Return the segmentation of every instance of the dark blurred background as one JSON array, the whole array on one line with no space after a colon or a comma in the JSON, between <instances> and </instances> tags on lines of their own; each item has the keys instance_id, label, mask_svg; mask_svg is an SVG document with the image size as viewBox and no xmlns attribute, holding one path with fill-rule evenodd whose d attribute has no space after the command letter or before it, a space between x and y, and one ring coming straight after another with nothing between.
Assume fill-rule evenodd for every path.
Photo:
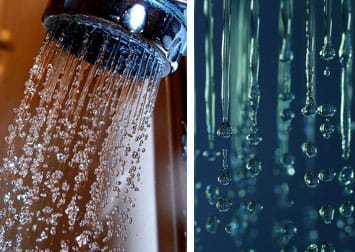
<instances>
[{"instance_id":1,"label":"dark blurred background","mask_svg":"<svg viewBox=\"0 0 355 252\"><path fill-rule=\"evenodd\" d=\"M260 76L261 98L259 117L259 128L264 140L258 147L258 158L262 161L263 171L258 177L255 198L263 204L264 209L260 214L256 225L257 235L256 239L246 239L245 249L252 249L263 252L281 251L275 248L272 239L272 224L278 220L293 220L298 228L298 233L291 243L297 246L298 251L304 251L309 242L310 230L303 228L303 209L307 206L313 206L317 210L324 204L331 204L337 208L346 199L354 200L354 194L346 196L343 192L343 188L335 181L328 183L322 183L315 189L306 188L303 178L306 169L305 156L302 152L300 147L305 140L303 116L299 113L304 104L305 84L305 1L294 1L293 42L294 59L292 66L292 91L297 96L291 107L296 113L290 139L290 151L296 156L296 174L288 179L290 190L289 198L295 202L294 206L285 211L280 211L276 204L276 200L273 192L275 184L280 182L280 178L274 177L272 171L275 166L275 150L277 146L276 112L277 102L277 80L278 58L281 40L279 33L279 10L280 2L276 0L260 1L260 18L261 22L260 31ZM228 213L220 214L221 223L217 234L211 235L205 231L206 217L218 213L217 209L213 206L208 205L204 192L207 185L218 185L217 178L221 170L222 164L221 157L214 162L206 161L201 155L197 155L195 166L195 181L202 183L202 187L197 193L198 202L195 212L195 219L202 230L199 243L203 247L203 251L242 251L235 246L234 238L225 233L224 227L231 219L236 208L241 202L233 202L233 207ZM196 153L201 152L207 148L207 138L205 122L205 105L204 101L205 71L204 38L206 30L206 23L203 13L203 0L195 0L195 54L196 128L195 143ZM323 43L323 1L318 0L316 4L316 52L317 104L334 104L337 108L337 115L330 120L338 127L339 123L340 99L340 66L338 56L329 64L331 71L330 77L324 77L323 72L326 65L324 61L320 59L319 52ZM352 151L351 158L346 162L341 159L341 147L340 132L336 131L331 140L324 140L319 132L319 126L325 120L317 116L316 129L316 143L318 151L314 166L315 172L327 168L334 168L337 172L345 165L355 165L355 138L352 142ZM221 123L221 112L220 91L221 75L222 5L223 1L214 0L215 34L214 45L216 74L215 78L216 92L216 129ZM334 221L326 226L319 217L316 226L318 233L318 244L327 241L333 243L337 251L355 251L355 238L339 238L340 232L336 225L339 214L336 208ZM342 28L340 8L340 1L333 1L334 5L333 18L333 43L338 55L339 48ZM216 136L216 149L220 150L229 144ZM355 109L353 105L353 117L355 122Z\"/></svg>"}]
</instances>

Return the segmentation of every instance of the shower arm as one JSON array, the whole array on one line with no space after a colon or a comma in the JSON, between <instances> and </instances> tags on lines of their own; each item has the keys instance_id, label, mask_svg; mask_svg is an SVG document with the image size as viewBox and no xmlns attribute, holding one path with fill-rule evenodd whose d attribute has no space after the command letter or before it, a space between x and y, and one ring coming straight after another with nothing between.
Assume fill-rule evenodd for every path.
<instances>
[{"instance_id":1,"label":"shower arm","mask_svg":"<svg viewBox=\"0 0 355 252\"><path fill-rule=\"evenodd\" d=\"M48 20L52 17L59 16L63 14L76 16L79 15L96 18L109 24L112 30L118 29L127 32L136 38L155 47L163 54L170 65L170 74L177 70L181 57L186 55L186 35L187 31L186 20L186 6L187 0L49 0L49 2L43 16L42 20L46 30L49 31L50 29ZM138 18L142 23L142 29L136 30L132 28L137 22L134 15L130 15L129 9L139 4L145 18Z\"/></svg>"}]
</instances>

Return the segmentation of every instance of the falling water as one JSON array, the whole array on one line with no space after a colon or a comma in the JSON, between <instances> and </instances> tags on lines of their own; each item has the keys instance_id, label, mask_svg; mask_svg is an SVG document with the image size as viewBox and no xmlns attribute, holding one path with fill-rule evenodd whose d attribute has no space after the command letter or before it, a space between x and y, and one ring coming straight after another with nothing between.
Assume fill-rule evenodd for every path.
<instances>
[{"instance_id":1,"label":"falling water","mask_svg":"<svg viewBox=\"0 0 355 252\"><path fill-rule=\"evenodd\" d=\"M249 135L247 135L247 139L252 146L256 146L262 141L262 137L258 133L257 119L257 115L259 107L260 99L259 76L259 29L260 24L259 13L259 4L258 0L253 0L250 2L251 22L250 20L251 28L250 53L250 83L248 96L250 105L250 119L252 124Z\"/></svg>"},{"instance_id":2,"label":"falling water","mask_svg":"<svg viewBox=\"0 0 355 252\"><path fill-rule=\"evenodd\" d=\"M159 81L162 76L163 59L154 49L144 45L123 33L111 44L110 35L97 28L87 30L78 56L69 52L75 47L75 43L65 44L69 29L80 29L79 24L69 22L63 29L58 39L54 33L47 35L40 49L25 85L24 98L15 110L15 123L8 125L9 134L6 138L7 149L0 172L1 194L0 211L0 246L3 251L16 251L24 248L39 251L126 251L127 227L133 220L130 211L135 205L135 192L139 191L141 166L140 161L145 152L144 143L148 136L148 129L151 125L151 118ZM92 47L97 46L97 35L103 33L104 39L98 49L99 55L93 65L87 61L92 55Z\"/></svg>"},{"instance_id":3,"label":"falling water","mask_svg":"<svg viewBox=\"0 0 355 252\"><path fill-rule=\"evenodd\" d=\"M230 51L231 43L230 45L231 29L231 5L230 0L223 0L223 21L222 44L222 81L221 90L222 112L222 122L220 127L217 131L217 134L221 137L228 138L234 133L230 125L229 120L230 95L230 80L231 58Z\"/></svg>"},{"instance_id":4,"label":"falling water","mask_svg":"<svg viewBox=\"0 0 355 252\"><path fill-rule=\"evenodd\" d=\"M213 47L214 31L214 19L212 14L213 8L213 1L209 0L204 0L204 14L206 18L207 26L208 26L207 31L205 35L205 50L206 64L205 87L205 95L206 117L206 127L208 134L208 148L203 154L208 160L213 161L215 160L215 151L214 146L216 129L215 124L215 106L216 100L215 96L214 61L214 51Z\"/></svg>"},{"instance_id":5,"label":"falling water","mask_svg":"<svg viewBox=\"0 0 355 252\"><path fill-rule=\"evenodd\" d=\"M341 96L340 119L340 125L342 144L342 158L347 160L350 156L351 144L351 124L352 88L352 42L351 7L351 0L342 0L343 31L342 35L341 44L339 50L339 57L341 65Z\"/></svg>"}]
</instances>

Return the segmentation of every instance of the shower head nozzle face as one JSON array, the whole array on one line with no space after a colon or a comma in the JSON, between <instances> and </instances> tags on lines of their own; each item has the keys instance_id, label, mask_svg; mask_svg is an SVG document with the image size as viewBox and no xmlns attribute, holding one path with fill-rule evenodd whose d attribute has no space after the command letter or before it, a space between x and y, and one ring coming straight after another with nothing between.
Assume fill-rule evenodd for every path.
<instances>
[{"instance_id":1,"label":"shower head nozzle face","mask_svg":"<svg viewBox=\"0 0 355 252\"><path fill-rule=\"evenodd\" d=\"M169 74L173 72L177 69L180 60L186 53L186 35L187 31L185 14L186 0L85 0L58 0L56 1L51 1L44 14L44 21L47 31L55 26L48 26L47 21L50 17L59 16L65 14L69 17L84 17L87 19L91 19L94 26L98 23L101 22L106 24L111 33L120 32L127 32L131 37L158 49L170 64Z\"/></svg>"}]
</instances>

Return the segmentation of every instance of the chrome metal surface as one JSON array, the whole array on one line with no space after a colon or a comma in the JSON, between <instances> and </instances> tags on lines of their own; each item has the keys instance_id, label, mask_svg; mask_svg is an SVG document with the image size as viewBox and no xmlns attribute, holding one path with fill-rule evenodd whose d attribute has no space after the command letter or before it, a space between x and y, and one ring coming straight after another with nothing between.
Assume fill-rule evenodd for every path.
<instances>
[{"instance_id":1,"label":"chrome metal surface","mask_svg":"<svg viewBox=\"0 0 355 252\"><path fill-rule=\"evenodd\" d=\"M186 0L92 0L51 0L42 18L47 30L46 21L49 17L57 16L63 14L76 16L80 15L98 18L108 22L112 29L125 30L143 42L148 43L158 48L164 55L169 62L171 68L170 73L174 72L177 68L180 60L186 53L186 34L187 32L185 11L186 5Z\"/></svg>"}]
</instances>

